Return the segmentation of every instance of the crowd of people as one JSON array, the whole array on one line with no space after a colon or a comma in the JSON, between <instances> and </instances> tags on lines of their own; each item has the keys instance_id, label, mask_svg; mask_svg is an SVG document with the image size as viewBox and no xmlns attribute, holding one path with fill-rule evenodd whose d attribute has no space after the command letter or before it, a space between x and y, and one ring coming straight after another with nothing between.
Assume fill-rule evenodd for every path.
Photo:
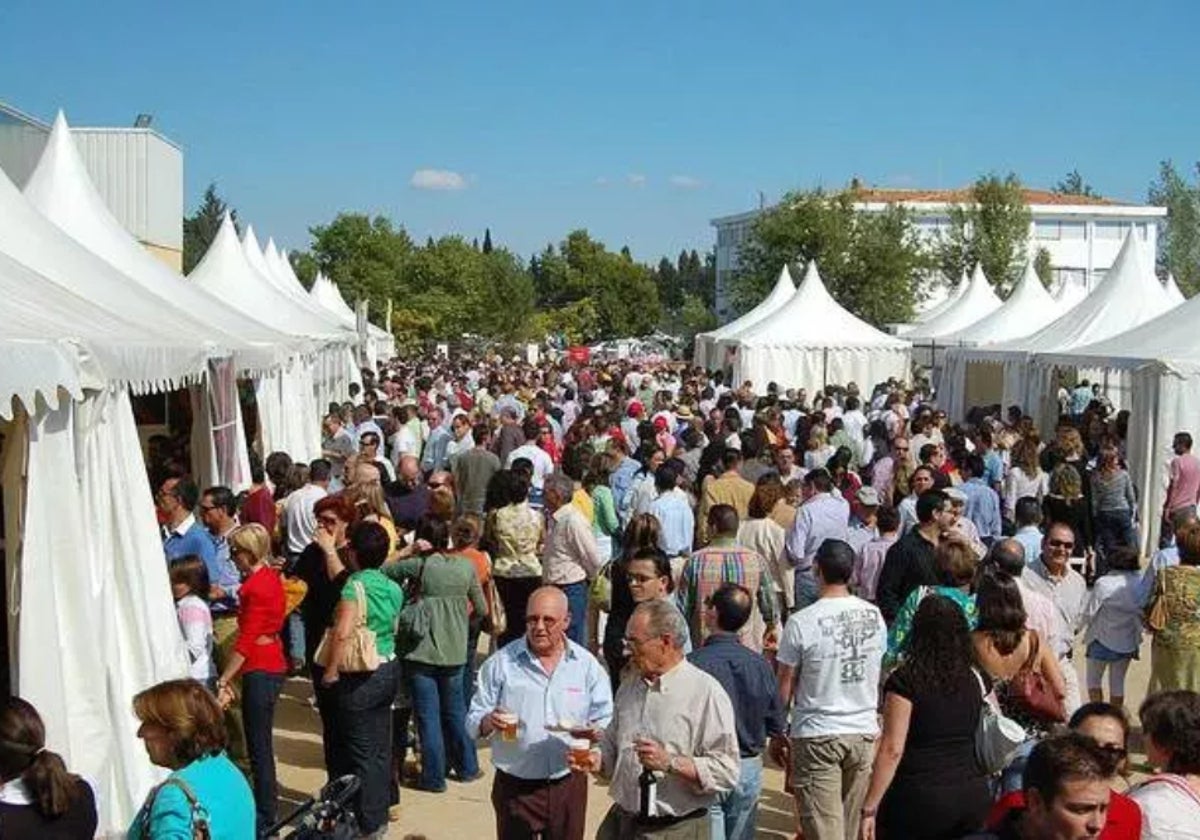
<instances>
[{"instance_id":1,"label":"crowd of people","mask_svg":"<svg viewBox=\"0 0 1200 840\"><path fill-rule=\"evenodd\" d=\"M354 811L361 836L382 836L396 819L404 786L432 792L482 777L478 746L490 742L497 837L583 838L591 773L605 781L611 799L598 838L753 838L766 759L782 767L803 838L1200 838L1200 465L1187 432L1176 434L1158 550L1142 558L1136 487L1123 462L1128 419L1087 383L1060 393L1063 416L1047 440L1019 407L980 407L953 423L924 390L893 382L794 390L723 383L721 375L673 363L570 363L428 358L365 371L363 387L327 411L321 457L305 465L280 452L252 459L252 489L200 488L185 474L163 475L157 498L178 619L189 650L192 678L149 688L133 701L150 760L173 771L138 815L130 836L167 837L202 820L215 838L266 836L278 818L273 739L275 707L286 677L310 679L329 778L358 777ZM12 802L43 822L85 827L91 793L45 753L34 710L13 703L0 714L0 826ZM1132 787L1126 671L1152 633L1149 692L1138 713L1150 775Z\"/></svg>"}]
</instances>

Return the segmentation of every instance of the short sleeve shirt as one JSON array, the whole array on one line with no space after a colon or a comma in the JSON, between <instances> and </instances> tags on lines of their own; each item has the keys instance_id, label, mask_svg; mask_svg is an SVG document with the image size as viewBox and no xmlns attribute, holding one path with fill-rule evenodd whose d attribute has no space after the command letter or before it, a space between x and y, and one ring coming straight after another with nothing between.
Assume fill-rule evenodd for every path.
<instances>
[{"instance_id":1,"label":"short sleeve shirt","mask_svg":"<svg viewBox=\"0 0 1200 840\"><path fill-rule=\"evenodd\" d=\"M362 584L367 606L367 627L375 633L377 653L382 657L392 657L395 652L395 641L396 621L403 603L403 593L400 587L377 569L368 569L351 574L342 589L340 600L356 602L357 598L355 583Z\"/></svg>"}]
</instances>

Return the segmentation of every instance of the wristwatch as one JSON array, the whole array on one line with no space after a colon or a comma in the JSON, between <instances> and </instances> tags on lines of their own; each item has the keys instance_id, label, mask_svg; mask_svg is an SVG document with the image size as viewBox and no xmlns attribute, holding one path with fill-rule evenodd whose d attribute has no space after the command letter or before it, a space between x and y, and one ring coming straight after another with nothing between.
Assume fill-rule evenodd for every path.
<instances>
[{"instance_id":1,"label":"wristwatch","mask_svg":"<svg viewBox=\"0 0 1200 840\"><path fill-rule=\"evenodd\" d=\"M667 772L669 774L681 774L681 767L679 763L683 757L676 755L669 757Z\"/></svg>"}]
</instances>

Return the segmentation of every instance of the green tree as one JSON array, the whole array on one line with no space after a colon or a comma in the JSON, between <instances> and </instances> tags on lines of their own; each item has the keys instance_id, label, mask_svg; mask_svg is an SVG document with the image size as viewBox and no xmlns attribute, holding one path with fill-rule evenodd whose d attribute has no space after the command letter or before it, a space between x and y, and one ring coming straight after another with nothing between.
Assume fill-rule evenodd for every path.
<instances>
[{"instance_id":1,"label":"green tree","mask_svg":"<svg viewBox=\"0 0 1200 840\"><path fill-rule=\"evenodd\" d=\"M1149 188L1149 203L1167 208L1167 219L1160 232L1158 262L1159 272L1172 274L1184 295L1189 298L1200 290L1200 185L1190 183L1177 170L1171 160L1161 162L1158 177ZM1195 170L1200 176L1200 163Z\"/></svg>"},{"instance_id":2,"label":"green tree","mask_svg":"<svg viewBox=\"0 0 1200 840\"><path fill-rule=\"evenodd\" d=\"M1034 268L1037 275L1045 287L1050 288L1053 278L1053 271L1050 252L1045 247L1039 247L1034 260Z\"/></svg>"},{"instance_id":3,"label":"green tree","mask_svg":"<svg viewBox=\"0 0 1200 840\"><path fill-rule=\"evenodd\" d=\"M940 239L936 247L938 266L946 277L958 277L970 271L978 262L989 280L1004 295L1018 281L1026 260L1031 214L1020 183L1014 173L1002 178L993 174L979 178L971 188L971 199L969 203L951 207L949 211L950 228Z\"/></svg>"},{"instance_id":4,"label":"green tree","mask_svg":"<svg viewBox=\"0 0 1200 840\"><path fill-rule=\"evenodd\" d=\"M490 228L485 228L485 235L482 247L483 253L490 254L493 250L493 245L490 230Z\"/></svg>"},{"instance_id":5,"label":"green tree","mask_svg":"<svg viewBox=\"0 0 1200 840\"><path fill-rule=\"evenodd\" d=\"M1057 194L1087 197L1097 197L1091 186L1085 182L1079 171L1075 168L1054 186L1053 191Z\"/></svg>"},{"instance_id":6,"label":"green tree","mask_svg":"<svg viewBox=\"0 0 1200 840\"><path fill-rule=\"evenodd\" d=\"M830 194L819 190L788 193L779 204L759 215L739 253L740 268L731 285L735 307L744 312L768 293L782 265L789 262L798 273L809 260L816 260L821 276L832 295L850 311L876 325L910 319L918 276L929 267L929 259L915 233L909 212L897 204L878 214L855 211L855 191L851 190Z\"/></svg>"},{"instance_id":7,"label":"green tree","mask_svg":"<svg viewBox=\"0 0 1200 840\"><path fill-rule=\"evenodd\" d=\"M236 213L218 194L216 184L211 182L203 194L200 204L194 213L183 220L183 242L182 265L184 275L189 274L201 260L216 236L226 212L229 212L236 229L241 232Z\"/></svg>"},{"instance_id":8,"label":"green tree","mask_svg":"<svg viewBox=\"0 0 1200 840\"><path fill-rule=\"evenodd\" d=\"M659 295L663 308L669 312L676 312L684 303L684 290L680 274L675 265L666 257L662 257L655 270L655 282L659 291Z\"/></svg>"},{"instance_id":9,"label":"green tree","mask_svg":"<svg viewBox=\"0 0 1200 840\"><path fill-rule=\"evenodd\" d=\"M415 249L404 228L394 226L391 220L382 216L372 218L360 213L340 213L330 224L309 228L313 239L310 254L316 266L338 285L348 302L367 298L372 316L381 316L386 310L386 301L410 294L418 288L404 283L406 263Z\"/></svg>"},{"instance_id":10,"label":"green tree","mask_svg":"<svg viewBox=\"0 0 1200 840\"><path fill-rule=\"evenodd\" d=\"M309 252L293 252L287 256L293 269L306 289L311 289L319 269L316 258Z\"/></svg>"}]
</instances>

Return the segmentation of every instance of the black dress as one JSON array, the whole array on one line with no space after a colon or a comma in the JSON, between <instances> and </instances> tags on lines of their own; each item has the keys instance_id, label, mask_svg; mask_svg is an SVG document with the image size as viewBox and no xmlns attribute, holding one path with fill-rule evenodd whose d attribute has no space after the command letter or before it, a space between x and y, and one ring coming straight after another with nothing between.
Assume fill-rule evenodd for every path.
<instances>
[{"instance_id":1,"label":"black dress","mask_svg":"<svg viewBox=\"0 0 1200 840\"><path fill-rule=\"evenodd\" d=\"M92 790L85 781L76 781L75 791L67 811L56 819L48 819L40 815L32 805L19 805L0 802L0 835L7 840L28 840L32 838L39 840L90 840L95 836L98 822L95 800Z\"/></svg>"},{"instance_id":2,"label":"black dress","mask_svg":"<svg viewBox=\"0 0 1200 840\"><path fill-rule=\"evenodd\" d=\"M906 670L902 667L887 680L885 689L909 700L913 706L903 755L894 778L881 803L877 817L878 836L883 840L952 840L974 832L984 824L991 802L987 779L976 764L974 744L982 703L978 681L969 669L951 684L945 682L932 692L915 692L908 681Z\"/></svg>"}]
</instances>

